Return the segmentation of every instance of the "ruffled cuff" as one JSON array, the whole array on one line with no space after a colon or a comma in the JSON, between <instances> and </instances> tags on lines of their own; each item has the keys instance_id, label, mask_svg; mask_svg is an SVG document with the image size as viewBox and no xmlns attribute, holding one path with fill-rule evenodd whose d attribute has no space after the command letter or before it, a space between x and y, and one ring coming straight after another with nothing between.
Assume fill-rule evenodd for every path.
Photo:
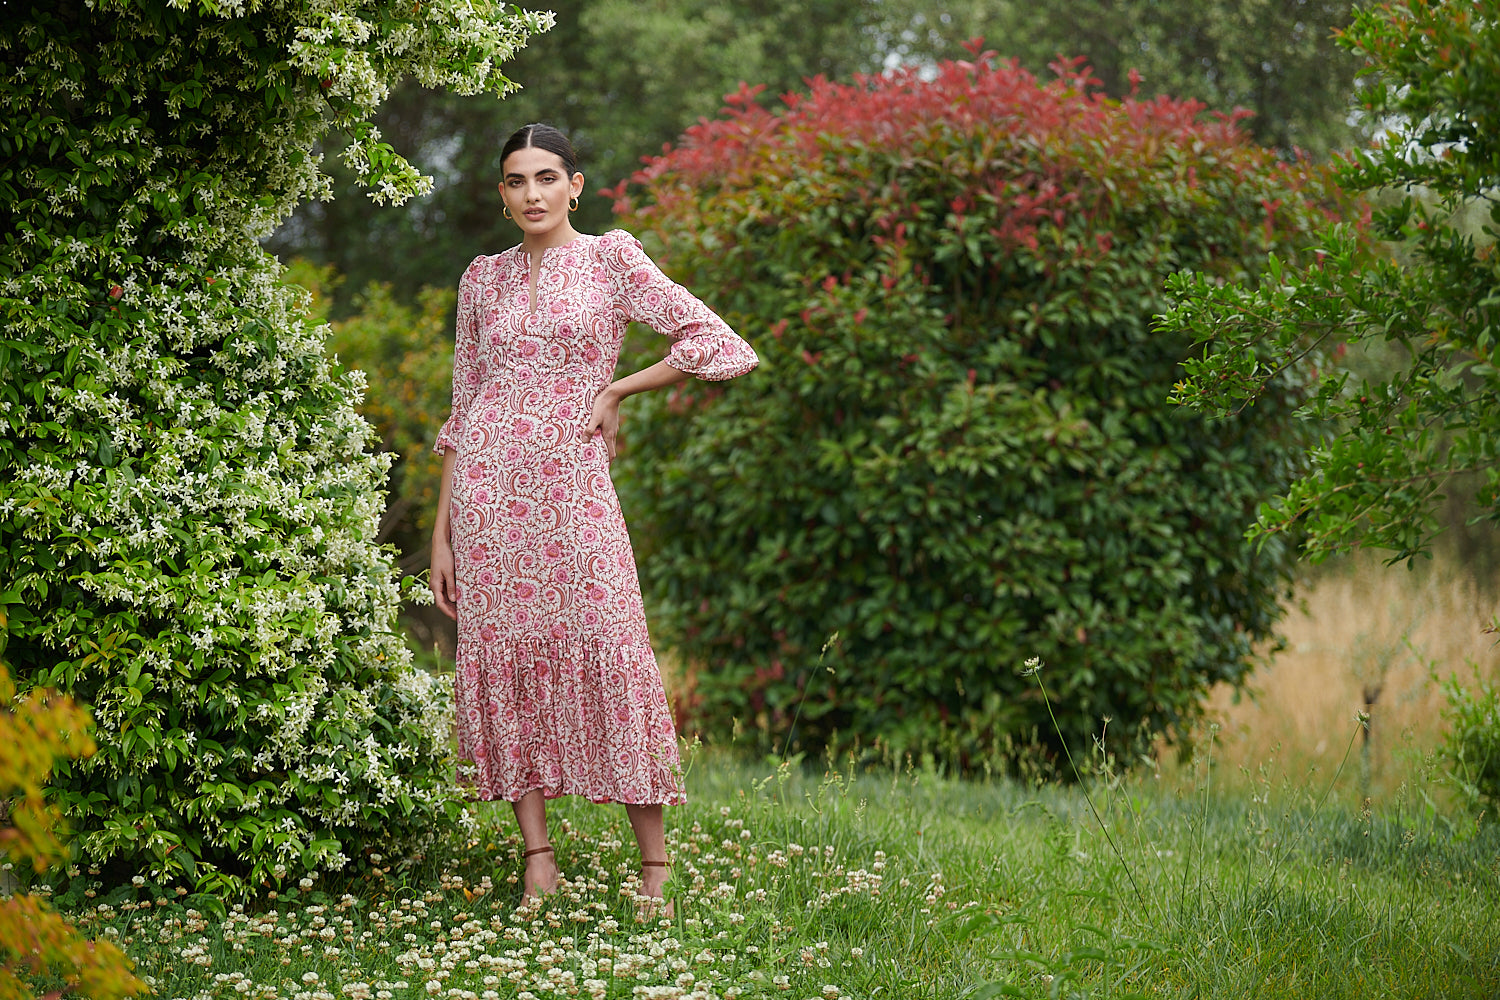
<instances>
[{"instance_id":1,"label":"ruffled cuff","mask_svg":"<svg viewBox=\"0 0 1500 1000\"><path fill-rule=\"evenodd\" d=\"M432 450L440 456L450 449L456 451L458 447L458 439L462 429L455 415L451 415L438 432Z\"/></svg>"},{"instance_id":2,"label":"ruffled cuff","mask_svg":"<svg viewBox=\"0 0 1500 1000\"><path fill-rule=\"evenodd\" d=\"M742 338L728 330L715 334L700 334L675 341L666 358L667 363L677 369L698 378L711 381L727 380L747 373L757 366L760 360L754 349Z\"/></svg>"}]
</instances>

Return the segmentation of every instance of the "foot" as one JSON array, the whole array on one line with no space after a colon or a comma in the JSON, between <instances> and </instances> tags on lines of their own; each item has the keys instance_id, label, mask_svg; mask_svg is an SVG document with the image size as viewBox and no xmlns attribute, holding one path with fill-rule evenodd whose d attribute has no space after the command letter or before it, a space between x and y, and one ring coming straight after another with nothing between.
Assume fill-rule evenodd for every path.
<instances>
[{"instance_id":1,"label":"foot","mask_svg":"<svg viewBox=\"0 0 1500 1000\"><path fill-rule=\"evenodd\" d=\"M670 862L642 860L640 897L637 901L637 922L644 922L656 919L671 919L675 913L674 901L664 899L665 887L671 876Z\"/></svg>"},{"instance_id":2,"label":"foot","mask_svg":"<svg viewBox=\"0 0 1500 1000\"><path fill-rule=\"evenodd\" d=\"M559 871L556 864L553 849L550 845L523 852L525 867L521 905L526 906L536 903L544 896L556 892L559 878Z\"/></svg>"}]
</instances>

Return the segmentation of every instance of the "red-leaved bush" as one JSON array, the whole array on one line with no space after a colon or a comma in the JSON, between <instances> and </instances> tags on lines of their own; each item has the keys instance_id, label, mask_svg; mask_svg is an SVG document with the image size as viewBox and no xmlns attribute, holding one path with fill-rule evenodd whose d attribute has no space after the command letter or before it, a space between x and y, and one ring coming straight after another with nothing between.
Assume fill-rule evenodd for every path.
<instances>
[{"instance_id":1,"label":"red-leaved bush","mask_svg":"<svg viewBox=\"0 0 1500 1000\"><path fill-rule=\"evenodd\" d=\"M1033 737L1055 741L1034 683L1015 668L1039 655L1065 737L1081 741L1112 717L1114 732L1174 730L1193 718L1205 687L1244 678L1253 646L1270 635L1290 565L1284 542L1253 552L1241 537L1259 502L1295 476L1310 428L1288 419L1306 374L1287 374L1276 402L1216 423L1166 405L1188 343L1152 331L1166 276L1184 267L1252 281L1271 250L1294 259L1337 203L1320 170L1249 145L1231 114L1206 116L1195 102L1104 98L1076 62L1048 83L976 49L973 59L837 84L818 79L776 113L759 106L754 87L730 96L723 118L701 123L611 194L626 225L659 244L667 266L745 332L765 358L757 373L724 387L698 383L634 405L620 481L659 630L690 665L685 708L708 733L728 734L731 719L793 744L877 740L963 762Z\"/></svg>"}]
</instances>

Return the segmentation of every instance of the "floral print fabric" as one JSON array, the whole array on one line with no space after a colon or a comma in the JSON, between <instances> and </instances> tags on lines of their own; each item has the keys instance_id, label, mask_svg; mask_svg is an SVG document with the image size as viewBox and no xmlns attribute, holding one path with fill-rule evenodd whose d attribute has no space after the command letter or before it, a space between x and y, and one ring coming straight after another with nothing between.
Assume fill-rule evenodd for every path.
<instances>
[{"instance_id":1,"label":"floral print fabric","mask_svg":"<svg viewBox=\"0 0 1500 1000\"><path fill-rule=\"evenodd\" d=\"M585 435L595 395L611 381L628 321L643 322L674 340L666 361L693 376L718 380L746 373L759 362L754 350L703 303L664 276L630 234L617 230L601 236L584 236L543 252L531 311L529 254L520 247L474 260L460 280L452 409L434 448L455 451L450 518L458 601L458 645L455 690L458 744L466 778L480 798L515 800L533 789L630 804L676 804L683 801L675 731L648 634L633 554L612 481L604 442Z\"/></svg>"}]
</instances>

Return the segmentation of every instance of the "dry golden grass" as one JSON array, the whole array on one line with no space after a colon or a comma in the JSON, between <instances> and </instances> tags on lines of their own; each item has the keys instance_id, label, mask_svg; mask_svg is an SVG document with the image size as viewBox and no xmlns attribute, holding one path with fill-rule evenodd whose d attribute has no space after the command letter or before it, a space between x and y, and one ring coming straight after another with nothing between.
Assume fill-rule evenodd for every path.
<instances>
[{"instance_id":1,"label":"dry golden grass","mask_svg":"<svg viewBox=\"0 0 1500 1000\"><path fill-rule=\"evenodd\" d=\"M1441 742L1443 698L1431 676L1454 673L1472 683L1474 664L1486 678L1500 674L1500 648L1485 630L1500 609L1495 587L1479 588L1472 576L1441 560L1412 569L1383 566L1376 558L1361 557L1318 573L1302 589L1281 626L1287 644L1251 677L1247 692L1236 699L1227 686L1212 692L1209 717L1221 726L1217 755L1231 772L1255 774L1269 765L1291 777L1314 769L1327 777L1338 766L1357 727L1356 714L1369 708L1370 720L1368 757L1362 760L1362 739L1357 737L1339 786L1357 795L1367 791L1378 801L1425 771L1424 762Z\"/></svg>"},{"instance_id":2,"label":"dry golden grass","mask_svg":"<svg viewBox=\"0 0 1500 1000\"><path fill-rule=\"evenodd\" d=\"M1443 740L1445 699L1432 677L1453 675L1472 688L1475 666L1483 678L1500 679L1500 636L1485 631L1500 615L1500 571L1490 586L1480 586L1474 575L1443 556L1412 568L1386 566L1375 556L1360 556L1320 566L1299 588L1279 628L1286 647L1268 655L1239 694L1222 684L1209 694L1205 729L1179 748L1204 749L1208 725L1217 725L1212 761L1215 784L1243 785L1282 782L1319 794L1343 761L1336 787L1343 798L1356 804L1367 794L1378 804L1386 803L1404 787L1414 801L1425 795L1448 802L1433 755ZM676 650L660 649L658 663L681 730L687 733L685 711L692 698L692 680ZM1187 788L1202 780L1202 772L1163 744L1157 753L1162 775ZM1369 709L1369 733L1360 733L1357 715ZM728 734L715 734L714 743L728 743Z\"/></svg>"}]
</instances>

